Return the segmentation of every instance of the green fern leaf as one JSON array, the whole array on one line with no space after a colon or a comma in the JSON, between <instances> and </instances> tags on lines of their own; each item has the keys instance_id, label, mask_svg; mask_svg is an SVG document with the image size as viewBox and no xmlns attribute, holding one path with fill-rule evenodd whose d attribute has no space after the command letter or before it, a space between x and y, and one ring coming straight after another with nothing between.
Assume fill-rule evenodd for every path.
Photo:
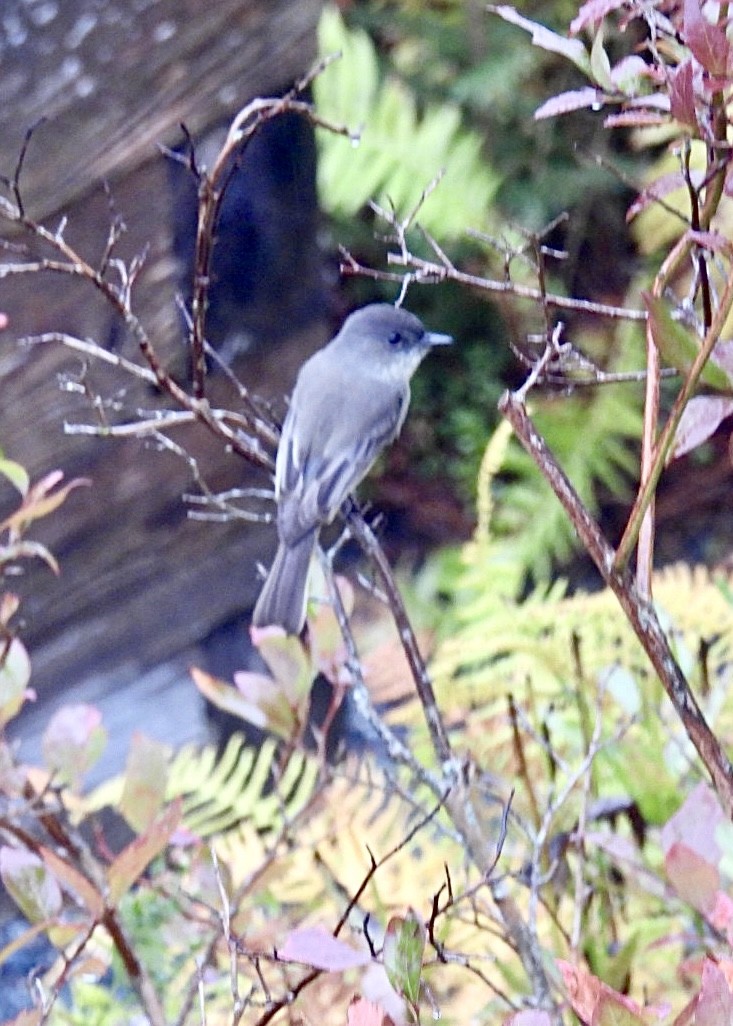
<instances>
[{"instance_id":1,"label":"green fern leaf","mask_svg":"<svg viewBox=\"0 0 733 1026\"><path fill-rule=\"evenodd\" d=\"M248 746L242 736L234 734L219 757L213 747L199 750L189 747L181 750L171 764L167 799L183 796L183 821L189 829L200 836L208 837L231 829L244 820L252 821L259 830L271 829L281 821L283 812L293 816L305 803L314 789L318 770L316 760L303 755L291 758L277 786L272 783L274 765L277 757L277 743L269 738L256 749Z\"/></svg>"},{"instance_id":2,"label":"green fern leaf","mask_svg":"<svg viewBox=\"0 0 733 1026\"><path fill-rule=\"evenodd\" d=\"M315 103L319 114L330 121L345 124L362 135L356 148L345 139L328 132L319 133L318 185L323 208L336 215L353 216L372 198L386 206L393 205L402 217L413 211L425 187L443 170L445 178L420 209L419 222L437 237L455 237L471 225L483 224L500 180L486 163L479 135L462 127L460 109L453 104L431 105L419 114L413 93L394 77L380 81L376 52L367 34L361 30L348 31L335 7L325 8L319 27L319 48L323 55L341 52L341 59L332 63L314 82Z\"/></svg>"}]
</instances>

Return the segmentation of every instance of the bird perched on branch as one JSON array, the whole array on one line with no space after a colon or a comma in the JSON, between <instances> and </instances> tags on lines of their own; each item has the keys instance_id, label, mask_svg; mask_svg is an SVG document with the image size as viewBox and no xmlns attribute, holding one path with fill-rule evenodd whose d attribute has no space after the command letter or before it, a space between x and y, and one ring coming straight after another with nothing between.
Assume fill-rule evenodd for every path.
<instances>
[{"instance_id":1,"label":"bird perched on branch","mask_svg":"<svg viewBox=\"0 0 733 1026\"><path fill-rule=\"evenodd\" d=\"M300 370L283 428L276 460L275 487L277 507L278 550L253 613L254 626L280 625L288 634L300 634L305 622L308 570L321 527L333 520L347 497L363 479L384 447L397 438L409 407L411 377L432 346L452 343L452 337L427 331L417 316L388 304L371 304L352 313L332 341L310 358Z\"/></svg>"}]
</instances>

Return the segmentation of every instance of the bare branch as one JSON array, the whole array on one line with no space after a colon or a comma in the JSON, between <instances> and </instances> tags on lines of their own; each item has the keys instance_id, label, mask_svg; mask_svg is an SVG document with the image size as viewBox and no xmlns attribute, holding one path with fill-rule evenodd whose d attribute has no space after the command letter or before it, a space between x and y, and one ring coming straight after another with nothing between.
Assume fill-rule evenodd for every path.
<instances>
[{"instance_id":1,"label":"bare branch","mask_svg":"<svg viewBox=\"0 0 733 1026\"><path fill-rule=\"evenodd\" d=\"M445 772L456 761L436 699L430 676L420 651L400 593L385 555L374 534L359 513L352 510L347 516L353 535L363 547L366 554L378 569L418 693L429 730L435 755Z\"/></svg>"},{"instance_id":2,"label":"bare branch","mask_svg":"<svg viewBox=\"0 0 733 1026\"><path fill-rule=\"evenodd\" d=\"M334 133L353 137L348 128L325 121L317 115L311 104L295 98L334 58L328 58L317 63L292 90L283 97L268 99L256 98L240 110L233 120L224 143L210 172L198 167L192 149L189 167L196 173L199 193L198 219L195 248L193 290L191 309L191 343L194 397L200 399L204 397L206 368L205 351L205 320L211 274L216 222L221 205L236 164L255 135L266 123L286 113L296 113L307 118L313 125L325 128Z\"/></svg>"},{"instance_id":3,"label":"bare branch","mask_svg":"<svg viewBox=\"0 0 733 1026\"><path fill-rule=\"evenodd\" d=\"M440 797L446 790L446 783L427 769L418 761L410 750L387 725L374 707L364 678L356 644L340 594L333 580L333 574L330 558L319 547L318 551L328 584L331 601L347 651L347 667L351 675L354 701L360 714L375 731L384 745L391 761L398 765L405 765L416 775L418 779L428 786L436 797Z\"/></svg>"},{"instance_id":4,"label":"bare branch","mask_svg":"<svg viewBox=\"0 0 733 1026\"><path fill-rule=\"evenodd\" d=\"M607 586L613 591L654 668L711 777L727 816L733 816L733 768L720 743L710 728L675 657L652 604L640 594L629 571L618 569L616 555L532 422L522 401L507 391L500 400L499 409L508 418L519 440L532 457L564 508Z\"/></svg>"},{"instance_id":5,"label":"bare branch","mask_svg":"<svg viewBox=\"0 0 733 1026\"><path fill-rule=\"evenodd\" d=\"M405 233L416 217L417 209L411 212L409 222L398 221L394 213L372 203L372 208L394 231L386 240L396 243L397 251L389 250L387 254L388 265L405 267L405 274L379 270L363 265L346 250L341 248L342 262L340 268L342 274L349 276L358 275L381 281L395 282L402 285L406 277L409 284L433 284L449 280L492 294L509 295L539 303L549 309L565 310L619 320L645 322L647 318L646 310L636 310L544 292L542 288L525 286L507 279L497 280L461 271L452 264L444 254L436 261L427 260L411 252ZM421 201L429 194L426 189ZM436 182L427 188L435 188Z\"/></svg>"}]
</instances>

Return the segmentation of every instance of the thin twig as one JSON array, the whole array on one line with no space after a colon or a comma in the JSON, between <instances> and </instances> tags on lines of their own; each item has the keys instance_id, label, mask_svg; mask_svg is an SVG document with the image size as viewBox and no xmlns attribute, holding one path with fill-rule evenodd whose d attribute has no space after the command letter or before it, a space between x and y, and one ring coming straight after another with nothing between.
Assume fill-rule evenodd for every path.
<instances>
[{"instance_id":1,"label":"thin twig","mask_svg":"<svg viewBox=\"0 0 733 1026\"><path fill-rule=\"evenodd\" d=\"M548 802L535 838L530 873L529 923L534 927L536 923L537 905L539 898L539 889L537 882L540 876L540 861L546 849L553 821L566 803L577 786L590 772L592 764L601 748L601 737L602 719L599 700L593 731L585 756L569 775L564 785L553 800ZM619 739L626 730L625 723L614 736L611 742Z\"/></svg>"},{"instance_id":2,"label":"thin twig","mask_svg":"<svg viewBox=\"0 0 733 1026\"><path fill-rule=\"evenodd\" d=\"M438 707L430 675L425 662L420 652L416 637L387 559L374 533L359 512L353 509L346 515L353 535L378 570L398 632L418 693L436 757L446 773L456 772L450 768L455 765L455 759L442 716Z\"/></svg>"},{"instance_id":3,"label":"thin twig","mask_svg":"<svg viewBox=\"0 0 733 1026\"><path fill-rule=\"evenodd\" d=\"M211 277L216 223L226 191L236 166L235 161L240 159L246 147L266 123L286 113L296 113L307 118L312 124L328 128L331 132L351 137L352 133L346 126L333 124L320 118L310 104L295 98L296 90L302 90L323 70L329 61L320 61L286 96L268 99L255 98L236 115L210 172L197 168L194 157L190 166L197 174L199 202L194 261L194 270L190 332L194 397L200 400L204 397L206 368L205 349L205 321Z\"/></svg>"},{"instance_id":4,"label":"thin twig","mask_svg":"<svg viewBox=\"0 0 733 1026\"><path fill-rule=\"evenodd\" d=\"M445 781L426 769L415 757L411 751L389 727L375 709L365 681L354 637L341 596L333 579L332 567L327 555L319 547L318 552L329 589L329 595L347 653L346 665L351 677L353 698L358 711L375 731L384 745L390 760L396 764L405 766L439 798L446 790Z\"/></svg>"},{"instance_id":5,"label":"thin twig","mask_svg":"<svg viewBox=\"0 0 733 1026\"><path fill-rule=\"evenodd\" d=\"M535 302L543 302L541 290L509 281L503 281L472 274L412 255L407 272L414 284L433 284L451 280L475 289L493 294L506 295ZM619 307L591 301L547 293L544 300L549 308L641 323L647 320L647 311ZM345 276L357 275L380 281L402 283L406 274L375 269L361 263L344 247L340 247L341 258L340 271ZM391 263L401 264L401 256L393 253Z\"/></svg>"},{"instance_id":6,"label":"thin twig","mask_svg":"<svg viewBox=\"0 0 733 1026\"><path fill-rule=\"evenodd\" d=\"M153 376L153 382L183 409L191 411L199 422L204 424L236 452L264 469L269 469L272 461L261 447L253 447L243 440L241 433L230 428L223 421L212 416L208 402L191 395L175 381L164 367L151 340L140 321L131 309L129 289L136 273L134 268L124 274L122 287L115 286L96 270L69 245L61 233L54 233L22 214L21 210L0 196L0 211L10 220L18 223L50 246L63 257L63 261L44 260L20 265L12 264L0 265L0 278L13 273L32 273L44 270L52 270L88 281L99 291L110 306L120 315L135 338ZM93 343L84 343L87 352L111 363L115 363L139 377L150 380L146 374L131 370L135 365L111 354L105 357ZM47 340L56 335L57 340L66 344L71 337L56 332L40 337ZM75 340L70 348L82 349L81 340Z\"/></svg>"}]
</instances>

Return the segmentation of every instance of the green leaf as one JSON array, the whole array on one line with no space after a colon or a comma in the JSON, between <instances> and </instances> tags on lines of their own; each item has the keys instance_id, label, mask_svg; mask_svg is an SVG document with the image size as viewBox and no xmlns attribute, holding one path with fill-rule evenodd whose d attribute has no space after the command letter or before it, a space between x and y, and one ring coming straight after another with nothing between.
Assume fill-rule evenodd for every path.
<instances>
[{"instance_id":1,"label":"green leaf","mask_svg":"<svg viewBox=\"0 0 733 1026\"><path fill-rule=\"evenodd\" d=\"M19 639L13 637L0 664L0 729L17 715L25 701L31 672L31 666L29 657L25 647Z\"/></svg>"},{"instance_id":2,"label":"green leaf","mask_svg":"<svg viewBox=\"0 0 733 1026\"><path fill-rule=\"evenodd\" d=\"M127 761L122 797L120 803L120 811L132 829L139 833L147 829L160 811L165 801L168 773L168 750L165 745L136 731L132 739Z\"/></svg>"},{"instance_id":3,"label":"green leaf","mask_svg":"<svg viewBox=\"0 0 733 1026\"><path fill-rule=\"evenodd\" d=\"M643 298L648 310L652 335L655 344L665 362L674 367L682 374L687 374L699 352L700 346L698 339L693 335L678 321L673 318L667 304L661 298L645 292ZM730 391L732 381L722 368L709 360L703 369L700 381L719 391Z\"/></svg>"},{"instance_id":4,"label":"green leaf","mask_svg":"<svg viewBox=\"0 0 733 1026\"><path fill-rule=\"evenodd\" d=\"M23 466L16 462L0 456L0 473L7 478L20 493L24 497L27 493L30 482L29 475Z\"/></svg>"},{"instance_id":5,"label":"green leaf","mask_svg":"<svg viewBox=\"0 0 733 1026\"><path fill-rule=\"evenodd\" d=\"M618 949L608 950L602 945L593 945L592 940L588 943L595 956L592 965L593 971L609 986L615 990L622 991L631 975L634 968L635 960L638 956L639 942L639 934L635 931L626 943L622 944Z\"/></svg>"},{"instance_id":6,"label":"green leaf","mask_svg":"<svg viewBox=\"0 0 733 1026\"><path fill-rule=\"evenodd\" d=\"M60 912L62 903L61 891L57 881L40 858L27 850L4 846L0 850L0 876L8 892L26 917L32 923L41 922L52 918Z\"/></svg>"},{"instance_id":7,"label":"green leaf","mask_svg":"<svg viewBox=\"0 0 733 1026\"><path fill-rule=\"evenodd\" d=\"M315 87L317 104L319 91L329 91L327 102L330 117L342 123L350 123L356 131L361 128L369 116L379 85L379 72L376 52L367 34L362 31L347 32L342 19L335 7L328 5L324 8L318 27L318 42L320 55L340 54L340 59L332 63L326 71L316 79Z\"/></svg>"},{"instance_id":8,"label":"green leaf","mask_svg":"<svg viewBox=\"0 0 733 1026\"><path fill-rule=\"evenodd\" d=\"M167 794L168 799L179 796L183 798L183 822L188 829L202 837L225 833L248 819L259 830L270 829L281 822L283 813L292 818L306 805L313 792L319 770L317 759L292 755L283 771L281 767L275 770L279 750L274 740L266 739L255 748L247 745L242 735L233 734L222 753L212 747L199 751L189 748L182 749L171 763ZM277 785L273 784L273 775L278 776Z\"/></svg>"},{"instance_id":9,"label":"green leaf","mask_svg":"<svg viewBox=\"0 0 733 1026\"><path fill-rule=\"evenodd\" d=\"M638 439L642 421L639 392L621 386L600 390L594 397L579 395L570 397L562 403L538 403L535 418L537 426L585 504L594 512L597 507L596 493L600 484L618 497L628 491L628 482L638 471L633 445ZM540 474L534 462L516 442L509 446L503 470L514 479L505 490L493 519L493 531L500 539L505 557L515 559L539 578L549 578L554 561L567 560L578 539L563 508Z\"/></svg>"},{"instance_id":10,"label":"green leaf","mask_svg":"<svg viewBox=\"0 0 733 1026\"><path fill-rule=\"evenodd\" d=\"M422 920L414 910L409 910L405 917L394 917L389 921L385 936L383 952L384 967L390 983L398 993L402 995L413 1005L417 1003L419 996L423 957L426 940L426 928Z\"/></svg>"},{"instance_id":11,"label":"green leaf","mask_svg":"<svg viewBox=\"0 0 733 1026\"><path fill-rule=\"evenodd\" d=\"M656 724L653 718L646 717L643 730L634 726L621 745L607 748L599 756L599 764L608 766L619 790L630 795L639 806L646 822L660 824L666 821L679 805L679 782L666 766L663 758L664 746L668 739L663 728Z\"/></svg>"},{"instance_id":12,"label":"green leaf","mask_svg":"<svg viewBox=\"0 0 733 1026\"><path fill-rule=\"evenodd\" d=\"M612 77L610 61L603 45L603 26L601 25L593 41L590 59L591 71L594 81L603 89L609 92L616 92L616 87Z\"/></svg>"}]
</instances>

